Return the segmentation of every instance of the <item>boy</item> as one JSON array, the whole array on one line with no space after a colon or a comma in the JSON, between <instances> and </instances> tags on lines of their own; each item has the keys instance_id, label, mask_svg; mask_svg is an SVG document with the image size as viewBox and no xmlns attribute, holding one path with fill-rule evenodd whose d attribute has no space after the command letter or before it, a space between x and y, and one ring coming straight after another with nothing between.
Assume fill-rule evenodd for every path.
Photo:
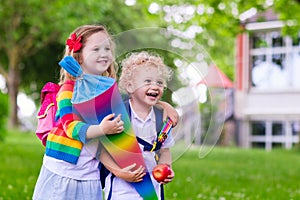
<instances>
[{"instance_id":1,"label":"boy","mask_svg":"<svg viewBox=\"0 0 300 200\"><path fill-rule=\"evenodd\" d=\"M129 100L127 104L132 126L139 142L142 150L147 169L150 174L155 166L158 164L167 164L171 167L172 162L171 153L169 148L174 145L174 142L171 136L170 136L165 140L160 149L156 149L160 155L158 160L155 159L157 153L151 148L157 138L156 115L154 110L154 106L159 101L163 94L164 87L171 76L171 72L163 62L162 58L152 55L144 51L139 53L133 53L126 59L122 63L122 71L119 82L119 87L129 95ZM108 199L120 200L135 199L142 199L133 187L125 181L117 177L111 179L112 174L118 173L112 168L108 166L112 173L106 178L105 189L105 198ZM161 194L160 184L165 184L172 181L174 174L173 170L171 168L171 174L166 179L159 183L151 176L153 184L159 199L164 198Z\"/></svg>"}]
</instances>

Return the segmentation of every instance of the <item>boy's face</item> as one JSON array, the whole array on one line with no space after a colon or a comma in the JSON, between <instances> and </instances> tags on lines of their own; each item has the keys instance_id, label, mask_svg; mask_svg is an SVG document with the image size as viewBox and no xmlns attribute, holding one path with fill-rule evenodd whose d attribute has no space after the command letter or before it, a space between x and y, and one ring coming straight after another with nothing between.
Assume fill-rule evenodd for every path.
<instances>
[{"instance_id":1,"label":"boy's face","mask_svg":"<svg viewBox=\"0 0 300 200\"><path fill-rule=\"evenodd\" d=\"M93 34L88 38L82 51L82 54L83 60L81 64L84 72L88 74L101 75L106 71L111 64L113 59L110 43L106 33L102 32L98 32Z\"/></svg>"},{"instance_id":2,"label":"boy's face","mask_svg":"<svg viewBox=\"0 0 300 200\"><path fill-rule=\"evenodd\" d=\"M155 105L160 98L162 97L163 91L165 84L163 77L159 74L157 67L153 66L146 66L148 67L143 67L135 70L134 73L134 77L129 86L129 90L131 94L131 98L133 98L141 103L151 106Z\"/></svg>"}]
</instances>

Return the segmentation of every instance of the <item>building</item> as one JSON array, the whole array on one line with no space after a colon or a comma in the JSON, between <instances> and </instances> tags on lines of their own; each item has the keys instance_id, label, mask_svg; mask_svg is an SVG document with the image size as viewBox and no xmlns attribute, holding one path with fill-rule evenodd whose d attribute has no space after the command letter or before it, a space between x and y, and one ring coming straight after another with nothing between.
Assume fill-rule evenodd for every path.
<instances>
[{"instance_id":1,"label":"building","mask_svg":"<svg viewBox=\"0 0 300 200\"><path fill-rule=\"evenodd\" d=\"M234 111L238 124L238 142L241 147L263 147L268 150L278 147L290 148L299 141L300 123L300 35L296 38L281 35L281 30L284 25L271 10L248 19L242 26L246 31L237 37L236 67L235 78L235 95L234 99L235 105Z\"/></svg>"}]
</instances>

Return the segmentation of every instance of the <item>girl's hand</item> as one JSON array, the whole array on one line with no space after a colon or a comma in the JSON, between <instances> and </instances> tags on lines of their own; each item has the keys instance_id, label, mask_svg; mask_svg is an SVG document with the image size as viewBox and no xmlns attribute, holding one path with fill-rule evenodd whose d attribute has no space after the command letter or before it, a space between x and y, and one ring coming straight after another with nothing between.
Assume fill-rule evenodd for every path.
<instances>
[{"instance_id":1,"label":"girl's hand","mask_svg":"<svg viewBox=\"0 0 300 200\"><path fill-rule=\"evenodd\" d=\"M169 103L161 101L159 101L158 105L160 105L163 109L163 119L165 122L168 117L172 120L173 126L174 127L176 126L178 122L179 116L175 108L172 107Z\"/></svg>"},{"instance_id":2,"label":"girl's hand","mask_svg":"<svg viewBox=\"0 0 300 200\"><path fill-rule=\"evenodd\" d=\"M164 181L160 182L162 184L166 184L172 181L175 175L174 171L171 169L169 170L171 170L171 174L169 175L168 176Z\"/></svg>"},{"instance_id":3,"label":"girl's hand","mask_svg":"<svg viewBox=\"0 0 300 200\"><path fill-rule=\"evenodd\" d=\"M138 182L142 181L146 173L144 172L145 168L142 166L133 171L131 171L134 167L135 169L136 164L135 163L122 169L116 172L115 175L120 178L128 182Z\"/></svg>"},{"instance_id":4,"label":"girl's hand","mask_svg":"<svg viewBox=\"0 0 300 200\"><path fill-rule=\"evenodd\" d=\"M124 123L121 119L121 115L120 114L115 118L114 119L115 114L113 113L114 114L110 114L103 118L103 119L99 125L100 128L103 133L107 135L112 134L121 133L124 129Z\"/></svg>"}]
</instances>

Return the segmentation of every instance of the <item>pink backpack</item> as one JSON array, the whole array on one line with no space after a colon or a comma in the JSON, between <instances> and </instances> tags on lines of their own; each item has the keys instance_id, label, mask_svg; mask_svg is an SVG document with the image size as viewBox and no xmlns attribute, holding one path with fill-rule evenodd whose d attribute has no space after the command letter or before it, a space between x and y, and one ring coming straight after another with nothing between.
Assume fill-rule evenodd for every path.
<instances>
[{"instance_id":1,"label":"pink backpack","mask_svg":"<svg viewBox=\"0 0 300 200\"><path fill-rule=\"evenodd\" d=\"M55 117L57 109L56 96L60 88L60 86L55 83L49 82L44 85L44 86L41 91L41 105L39 111L37 115L38 121L36 132L37 137L41 140L42 143L45 147L46 143L47 137L51 129L55 126L56 122Z\"/></svg>"}]
</instances>

